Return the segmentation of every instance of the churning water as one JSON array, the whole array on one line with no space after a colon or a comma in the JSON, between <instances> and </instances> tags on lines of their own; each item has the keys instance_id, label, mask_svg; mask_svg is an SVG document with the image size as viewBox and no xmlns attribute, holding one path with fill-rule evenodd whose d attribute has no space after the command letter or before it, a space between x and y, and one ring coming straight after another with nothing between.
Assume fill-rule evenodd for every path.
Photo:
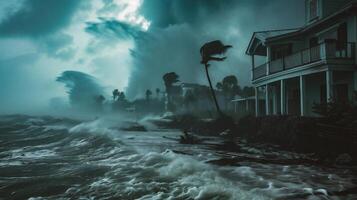
<instances>
[{"instance_id":1,"label":"churning water","mask_svg":"<svg viewBox=\"0 0 357 200\"><path fill-rule=\"evenodd\" d=\"M356 168L347 168L331 167L291 162L259 162L259 160L288 160L306 159L307 155L302 155L242 144L242 151L238 153L214 150L211 145L222 142L217 138L206 138L207 143L202 145L182 145L166 137L173 138L179 135L178 131L161 130L142 132L129 132L121 131L114 123L110 123L100 120L85 122L47 117L3 116L0 120L0 198L5 199L250 199L357 199L356 195L344 192L356 187ZM222 159L248 158L229 166L210 164Z\"/></svg>"}]
</instances>

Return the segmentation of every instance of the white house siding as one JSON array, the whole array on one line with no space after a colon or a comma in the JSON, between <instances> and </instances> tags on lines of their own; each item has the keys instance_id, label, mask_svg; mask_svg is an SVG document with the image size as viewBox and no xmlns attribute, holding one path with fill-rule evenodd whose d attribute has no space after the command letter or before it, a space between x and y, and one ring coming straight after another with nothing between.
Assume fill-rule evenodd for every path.
<instances>
[{"instance_id":1,"label":"white house siding","mask_svg":"<svg viewBox=\"0 0 357 200\"><path fill-rule=\"evenodd\" d=\"M352 0L320 0L322 3L322 17L325 17L340 9L344 6L350 2L354 1Z\"/></svg>"}]
</instances>

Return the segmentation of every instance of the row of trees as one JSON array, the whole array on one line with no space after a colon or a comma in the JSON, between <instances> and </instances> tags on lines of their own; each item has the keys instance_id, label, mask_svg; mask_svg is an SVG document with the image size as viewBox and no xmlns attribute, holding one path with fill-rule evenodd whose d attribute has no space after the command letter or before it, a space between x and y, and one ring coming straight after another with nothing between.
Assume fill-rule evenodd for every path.
<instances>
[{"instance_id":1,"label":"row of trees","mask_svg":"<svg viewBox=\"0 0 357 200\"><path fill-rule=\"evenodd\" d=\"M147 89L145 93L146 100L148 100L148 101L152 99L153 92L149 89ZM155 91L156 93L156 97L159 101L161 99L160 97L163 93L164 95L164 92L160 92L162 91L158 88L157 87Z\"/></svg>"},{"instance_id":2,"label":"row of trees","mask_svg":"<svg viewBox=\"0 0 357 200\"><path fill-rule=\"evenodd\" d=\"M207 97L207 87L197 88L196 91L190 91L186 92L184 97L182 97L182 87L176 83L180 82L179 81L179 77L175 72L167 73L162 77L164 82L166 93L166 109L174 112L176 108L174 100L181 98L181 103L187 106L191 104L204 96ZM202 58L201 63L204 65L209 86L210 90L212 96L218 113L222 115L217 99L216 94L211 81L208 70L210 61L224 61L227 57L217 57L214 55L220 55L225 53L228 49L232 47L231 45L224 45L221 41L217 40L215 41L209 42L203 45L200 50L201 58ZM224 95L227 103L228 102L233 99L235 95L239 95L243 97L254 95L254 90L248 86L243 88L239 87L237 78L233 75L225 77L220 83L219 81L216 85L217 91ZM117 89L113 91L113 99L115 103L119 105L124 106L128 104L124 92L121 92ZM148 88L145 93L146 102L149 102L152 98L153 92ZM159 88L157 88L156 91L158 101L161 92Z\"/></svg>"}]
</instances>

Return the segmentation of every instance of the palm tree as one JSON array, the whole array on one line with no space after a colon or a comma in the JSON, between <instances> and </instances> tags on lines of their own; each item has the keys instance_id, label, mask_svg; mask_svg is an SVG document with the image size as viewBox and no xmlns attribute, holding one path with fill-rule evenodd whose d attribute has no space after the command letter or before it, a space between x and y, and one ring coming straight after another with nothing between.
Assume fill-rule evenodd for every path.
<instances>
[{"instance_id":1,"label":"palm tree","mask_svg":"<svg viewBox=\"0 0 357 200\"><path fill-rule=\"evenodd\" d=\"M225 98L226 108L228 108L228 105L231 100L236 96L234 95L240 94L240 88L238 84L238 80L235 75L228 75L230 76L226 76L222 81L222 92Z\"/></svg>"},{"instance_id":2,"label":"palm tree","mask_svg":"<svg viewBox=\"0 0 357 200\"><path fill-rule=\"evenodd\" d=\"M114 89L116 90L113 90L112 95L113 93L113 99L114 101L119 97L120 93L118 89Z\"/></svg>"},{"instance_id":3,"label":"palm tree","mask_svg":"<svg viewBox=\"0 0 357 200\"><path fill-rule=\"evenodd\" d=\"M120 92L118 96L118 101L124 102L126 99L125 93L124 92Z\"/></svg>"},{"instance_id":4,"label":"palm tree","mask_svg":"<svg viewBox=\"0 0 357 200\"><path fill-rule=\"evenodd\" d=\"M179 77L175 72L172 72L164 74L163 79L165 84L167 96L167 103L169 110L172 110L173 106L172 105L172 99L173 88L173 84L179 82Z\"/></svg>"},{"instance_id":5,"label":"palm tree","mask_svg":"<svg viewBox=\"0 0 357 200\"><path fill-rule=\"evenodd\" d=\"M156 90L157 99L159 99L160 91L159 87L158 89L157 87Z\"/></svg>"},{"instance_id":6,"label":"palm tree","mask_svg":"<svg viewBox=\"0 0 357 200\"><path fill-rule=\"evenodd\" d=\"M146 100L149 101L152 94L151 90L147 89L146 92Z\"/></svg>"},{"instance_id":7,"label":"palm tree","mask_svg":"<svg viewBox=\"0 0 357 200\"><path fill-rule=\"evenodd\" d=\"M218 104L214 89L213 89L208 70L209 64L208 62L212 60L215 61L223 61L227 58L225 57L212 57L215 55L221 54L225 53L228 49L232 47L231 45L224 45L221 41L217 40L216 41L212 41L207 43L202 46L200 50L201 58L202 58L201 63L205 65L205 68L206 74L209 84L211 91L215 104L217 111L221 116L222 114L222 113Z\"/></svg>"},{"instance_id":8,"label":"palm tree","mask_svg":"<svg viewBox=\"0 0 357 200\"><path fill-rule=\"evenodd\" d=\"M218 82L216 85L217 90L220 91L222 90L223 86L221 82Z\"/></svg>"}]
</instances>

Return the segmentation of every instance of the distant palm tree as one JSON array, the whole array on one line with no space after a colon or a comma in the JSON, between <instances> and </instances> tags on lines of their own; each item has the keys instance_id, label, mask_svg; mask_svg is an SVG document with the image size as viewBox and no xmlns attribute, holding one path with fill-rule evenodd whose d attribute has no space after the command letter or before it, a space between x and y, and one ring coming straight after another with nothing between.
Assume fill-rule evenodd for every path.
<instances>
[{"instance_id":1,"label":"distant palm tree","mask_svg":"<svg viewBox=\"0 0 357 200\"><path fill-rule=\"evenodd\" d=\"M118 96L118 101L121 101L122 102L126 100L126 97L124 92L120 92Z\"/></svg>"},{"instance_id":2,"label":"distant palm tree","mask_svg":"<svg viewBox=\"0 0 357 200\"><path fill-rule=\"evenodd\" d=\"M159 99L160 91L159 87L158 89L157 87L156 90L157 99Z\"/></svg>"},{"instance_id":3,"label":"distant palm tree","mask_svg":"<svg viewBox=\"0 0 357 200\"><path fill-rule=\"evenodd\" d=\"M113 90L112 95L113 93L113 99L114 101L119 97L120 93L118 89L114 89L116 90Z\"/></svg>"},{"instance_id":4,"label":"distant palm tree","mask_svg":"<svg viewBox=\"0 0 357 200\"><path fill-rule=\"evenodd\" d=\"M148 89L146 91L146 100L149 101L152 94L152 91Z\"/></svg>"},{"instance_id":5,"label":"distant palm tree","mask_svg":"<svg viewBox=\"0 0 357 200\"><path fill-rule=\"evenodd\" d=\"M207 43L202 46L200 50L201 58L202 58L201 63L205 65L205 68L206 74L209 84L211 91L215 104L217 111L221 116L222 114L222 113L218 104L214 89L213 89L208 70L209 64L208 62L212 60L215 61L223 61L227 58L225 57L214 57L214 55L217 55L225 53L228 49L232 47L231 45L224 45L221 41L217 40L216 41L212 41Z\"/></svg>"},{"instance_id":6,"label":"distant palm tree","mask_svg":"<svg viewBox=\"0 0 357 200\"><path fill-rule=\"evenodd\" d=\"M167 97L167 103L169 110L172 110L173 106L172 105L172 95L174 91L173 91L174 89L173 84L179 82L179 77L175 72L172 72L164 74L163 78L166 89Z\"/></svg>"},{"instance_id":7,"label":"distant palm tree","mask_svg":"<svg viewBox=\"0 0 357 200\"><path fill-rule=\"evenodd\" d=\"M216 85L217 90L220 91L222 90L223 86L221 82L218 82Z\"/></svg>"}]
</instances>

